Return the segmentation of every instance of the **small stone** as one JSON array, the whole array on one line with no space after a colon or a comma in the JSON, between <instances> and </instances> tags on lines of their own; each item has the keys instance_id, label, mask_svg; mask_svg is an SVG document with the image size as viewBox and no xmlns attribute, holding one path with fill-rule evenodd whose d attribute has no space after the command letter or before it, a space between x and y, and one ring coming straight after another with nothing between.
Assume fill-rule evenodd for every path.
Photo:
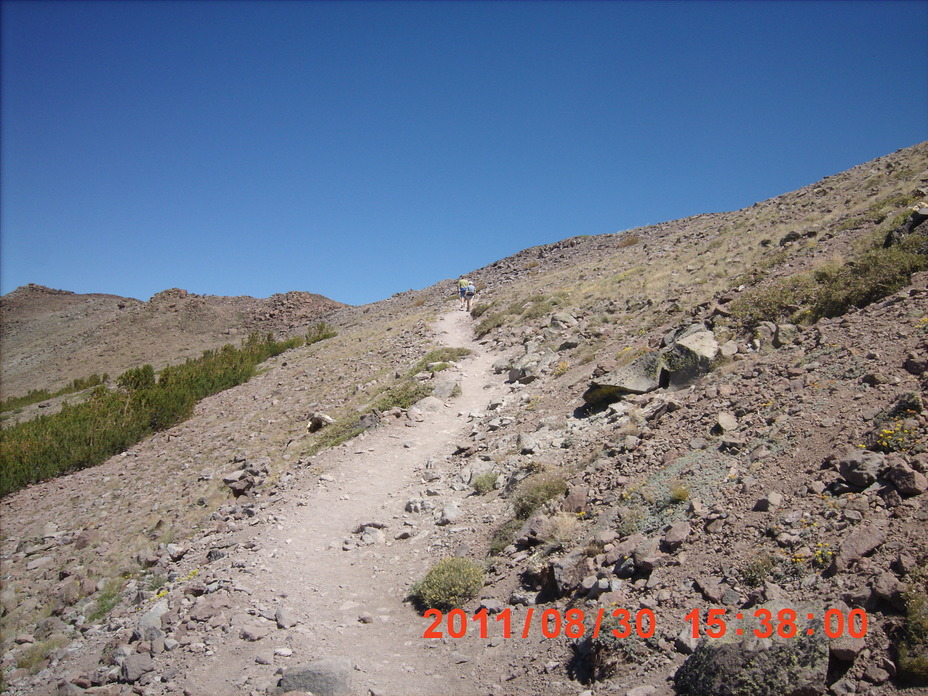
<instances>
[{"instance_id":1,"label":"small stone","mask_svg":"<svg viewBox=\"0 0 928 696\"><path fill-rule=\"evenodd\" d=\"M279 629L284 629L291 628L297 625L298 621L289 607L279 606L275 613L275 620Z\"/></svg>"},{"instance_id":2,"label":"small stone","mask_svg":"<svg viewBox=\"0 0 928 696\"><path fill-rule=\"evenodd\" d=\"M849 566L877 548L885 539L885 532L875 527L863 527L854 529L841 543L833 561L832 568L833 572L841 572L847 570Z\"/></svg>"},{"instance_id":3,"label":"small stone","mask_svg":"<svg viewBox=\"0 0 928 696\"><path fill-rule=\"evenodd\" d=\"M869 665L864 674L864 679L873 684L882 684L886 682L890 679L890 674L885 670L875 665Z\"/></svg>"},{"instance_id":4,"label":"small stone","mask_svg":"<svg viewBox=\"0 0 928 696\"><path fill-rule=\"evenodd\" d=\"M768 511L776 509L782 504L783 498L782 494L774 491L769 493L763 498L759 499L754 506L754 511Z\"/></svg>"},{"instance_id":5,"label":"small stone","mask_svg":"<svg viewBox=\"0 0 928 696\"><path fill-rule=\"evenodd\" d=\"M269 628L266 626L246 626L241 629L240 635L242 639L251 642L255 642L261 640L269 634Z\"/></svg>"},{"instance_id":6,"label":"small stone","mask_svg":"<svg viewBox=\"0 0 928 696\"><path fill-rule=\"evenodd\" d=\"M460 517L462 513L456 504L452 502L446 505L442 510L441 515L438 521L438 525L447 525L452 523Z\"/></svg>"},{"instance_id":7,"label":"small stone","mask_svg":"<svg viewBox=\"0 0 928 696\"><path fill-rule=\"evenodd\" d=\"M154 670L154 664L150 653L133 653L125 658L121 667L121 672L122 680L127 683L133 684L139 681L145 674Z\"/></svg>"},{"instance_id":8,"label":"small stone","mask_svg":"<svg viewBox=\"0 0 928 696\"><path fill-rule=\"evenodd\" d=\"M691 532L691 527L689 523L685 521L674 523L664 536L663 543L666 547L672 551L677 550L684 542Z\"/></svg>"}]
</instances>

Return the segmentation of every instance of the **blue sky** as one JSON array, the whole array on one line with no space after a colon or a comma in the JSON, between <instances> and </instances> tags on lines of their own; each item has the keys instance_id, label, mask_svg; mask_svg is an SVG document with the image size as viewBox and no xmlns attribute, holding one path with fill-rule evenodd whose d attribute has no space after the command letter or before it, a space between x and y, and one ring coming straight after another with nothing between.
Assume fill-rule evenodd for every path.
<instances>
[{"instance_id":1,"label":"blue sky","mask_svg":"<svg viewBox=\"0 0 928 696\"><path fill-rule=\"evenodd\" d=\"M80 292L104 292L144 299L175 286L198 294L266 296L295 289L316 292L353 305L371 302L465 273L525 248L583 234L607 233L697 214L740 209L928 138L928 2L216 2L2 2L2 100L0 104L0 293L29 282Z\"/></svg>"}]
</instances>

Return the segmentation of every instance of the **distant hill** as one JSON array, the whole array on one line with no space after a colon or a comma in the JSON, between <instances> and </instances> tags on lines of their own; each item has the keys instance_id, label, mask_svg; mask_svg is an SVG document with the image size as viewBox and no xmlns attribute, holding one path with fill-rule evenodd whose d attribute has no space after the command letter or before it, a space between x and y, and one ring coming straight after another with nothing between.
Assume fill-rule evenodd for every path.
<instances>
[{"instance_id":1,"label":"distant hill","mask_svg":"<svg viewBox=\"0 0 928 696\"><path fill-rule=\"evenodd\" d=\"M95 373L108 373L112 377L134 366L150 363L157 369L165 365L201 355L202 351L238 341L253 331L282 335L303 329L323 315L344 305L320 295L306 292L290 292L261 299L246 296L228 297L191 294L181 289L169 289L154 295L148 302L106 294L80 294L29 283L0 298L0 348L2 355L0 382L4 398L22 395L33 389L57 389L76 379Z\"/></svg>"}]
</instances>

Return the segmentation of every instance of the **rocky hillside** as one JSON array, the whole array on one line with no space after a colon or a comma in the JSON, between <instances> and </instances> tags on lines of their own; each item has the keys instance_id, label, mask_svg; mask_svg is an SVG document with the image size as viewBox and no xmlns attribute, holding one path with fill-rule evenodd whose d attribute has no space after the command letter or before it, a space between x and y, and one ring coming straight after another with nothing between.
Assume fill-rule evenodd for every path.
<instances>
[{"instance_id":1,"label":"rocky hillside","mask_svg":"<svg viewBox=\"0 0 928 696\"><path fill-rule=\"evenodd\" d=\"M3 674L13 694L572 694L658 695L863 694L894 696L925 693L928 676L928 434L928 276L924 271L928 142L740 211L699 216L614 235L579 237L531 249L472 273L481 291L472 317L458 310L452 282L325 315L339 336L274 357L251 382L202 401L192 419L96 467L24 490L2 500ZM447 556L473 560L483 576L461 614L423 617L417 604L428 569ZM472 350L449 365L430 351L442 346Z\"/></svg>"},{"instance_id":2,"label":"rocky hillside","mask_svg":"<svg viewBox=\"0 0 928 696\"><path fill-rule=\"evenodd\" d=\"M0 299L1 350L3 357L0 375L4 398L23 395L31 390L46 389L52 393L73 380L104 373L114 377L129 368L148 363L157 368L192 357L197 357L205 350L232 343L254 331L284 335L343 305L319 295L302 292L291 292L264 299L196 295L180 289L167 290L155 295L147 302L105 294L78 294L32 284L18 288Z\"/></svg>"}]
</instances>

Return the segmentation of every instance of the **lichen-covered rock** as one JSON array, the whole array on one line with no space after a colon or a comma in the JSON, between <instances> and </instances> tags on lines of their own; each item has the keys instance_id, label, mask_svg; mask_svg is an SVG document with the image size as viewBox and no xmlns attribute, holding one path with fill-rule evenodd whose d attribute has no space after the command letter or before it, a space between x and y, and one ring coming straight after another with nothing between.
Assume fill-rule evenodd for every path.
<instances>
[{"instance_id":1,"label":"lichen-covered rock","mask_svg":"<svg viewBox=\"0 0 928 696\"><path fill-rule=\"evenodd\" d=\"M661 366L668 374L668 387L673 388L681 388L688 385L708 373L711 369L713 361L719 353L719 345L712 331L705 330L696 332L677 340L662 357Z\"/></svg>"},{"instance_id":2,"label":"lichen-covered rock","mask_svg":"<svg viewBox=\"0 0 928 696\"><path fill-rule=\"evenodd\" d=\"M584 401L589 405L594 407L608 404L617 401L627 394L643 394L657 389L660 385L660 358L658 353L648 352L629 363L603 375L593 380L583 396Z\"/></svg>"}]
</instances>

